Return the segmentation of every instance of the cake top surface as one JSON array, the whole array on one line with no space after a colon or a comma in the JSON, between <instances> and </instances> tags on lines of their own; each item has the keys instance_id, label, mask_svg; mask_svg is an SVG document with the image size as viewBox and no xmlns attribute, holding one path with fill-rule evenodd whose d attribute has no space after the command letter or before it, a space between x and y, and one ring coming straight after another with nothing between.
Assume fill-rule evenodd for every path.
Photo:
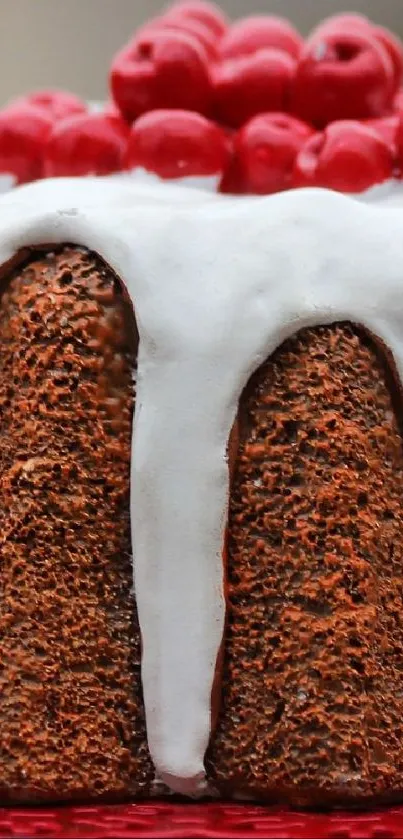
<instances>
[{"instance_id":1,"label":"cake top surface","mask_svg":"<svg viewBox=\"0 0 403 839\"><path fill-rule=\"evenodd\" d=\"M389 347L403 379L403 208L387 206L387 199L368 203L325 190L297 190L260 198L229 198L178 187L136 183L129 177L104 179L64 179L44 181L14 190L0 199L0 265L4 265L24 248L69 242L96 251L119 275L133 303L139 334L136 407L134 419L131 482L131 512L135 589L143 642L143 684L149 745L159 776L180 792L195 792L203 785L203 759L210 733L210 701L215 668L224 628L224 603L222 549L228 502L227 444L241 393L250 376L281 342L304 327L346 319L363 325Z\"/></svg>"},{"instance_id":2,"label":"cake top surface","mask_svg":"<svg viewBox=\"0 0 403 839\"><path fill-rule=\"evenodd\" d=\"M186 177L208 178L213 188L227 194L270 194L298 187L322 187L353 194L403 176L403 44L397 35L362 14L336 14L322 21L304 38L289 19L273 14L250 15L232 23L211 0L178 0L132 32L127 32L128 40L113 58L109 70L109 102L85 102L72 92L50 89L29 92L0 108L0 190L46 177L102 175L143 170L167 180Z\"/></svg>"}]
</instances>

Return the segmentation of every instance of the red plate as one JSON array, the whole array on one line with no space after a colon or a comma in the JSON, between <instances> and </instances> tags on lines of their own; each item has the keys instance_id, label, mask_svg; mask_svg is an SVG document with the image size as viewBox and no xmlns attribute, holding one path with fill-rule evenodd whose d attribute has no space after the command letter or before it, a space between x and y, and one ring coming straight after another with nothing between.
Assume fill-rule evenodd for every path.
<instances>
[{"instance_id":1,"label":"red plate","mask_svg":"<svg viewBox=\"0 0 403 839\"><path fill-rule=\"evenodd\" d=\"M114 806L61 807L57 809L0 809L0 839L98 839L186 839L202 839L207 836L213 839L254 839L358 839L403 839L403 807L362 814L345 813L321 814L291 812L282 809L230 804L190 804L150 803Z\"/></svg>"}]
</instances>

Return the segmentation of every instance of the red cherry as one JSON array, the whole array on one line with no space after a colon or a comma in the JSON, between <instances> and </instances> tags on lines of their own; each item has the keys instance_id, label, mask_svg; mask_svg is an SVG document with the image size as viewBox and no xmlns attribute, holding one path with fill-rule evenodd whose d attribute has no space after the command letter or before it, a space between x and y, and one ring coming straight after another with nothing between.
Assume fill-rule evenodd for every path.
<instances>
[{"instance_id":1,"label":"red cherry","mask_svg":"<svg viewBox=\"0 0 403 839\"><path fill-rule=\"evenodd\" d=\"M43 174L43 164L45 147L53 122L49 114L42 109L27 103L18 102L0 111L0 173L12 174L18 183L23 183L41 178Z\"/></svg>"},{"instance_id":2,"label":"red cherry","mask_svg":"<svg viewBox=\"0 0 403 839\"><path fill-rule=\"evenodd\" d=\"M217 55L217 51L216 46L217 42L217 38L212 30L199 21L190 17L180 16L172 16L166 15L149 22L136 33L135 40L141 37L147 36L155 31L159 31L184 32L194 37L205 50L207 55L211 59L215 59Z\"/></svg>"},{"instance_id":3,"label":"red cherry","mask_svg":"<svg viewBox=\"0 0 403 839\"><path fill-rule=\"evenodd\" d=\"M385 27L377 26L373 29L373 33L377 39L387 51L393 65L395 90L398 90L402 82L403 72L403 44L399 37Z\"/></svg>"},{"instance_id":4,"label":"red cherry","mask_svg":"<svg viewBox=\"0 0 403 839\"><path fill-rule=\"evenodd\" d=\"M290 92L296 65L295 60L285 52L272 48L266 48L253 54L219 62L213 71L214 106L218 121L233 127L239 127L252 117L261 112L287 110Z\"/></svg>"},{"instance_id":5,"label":"red cherry","mask_svg":"<svg viewBox=\"0 0 403 839\"><path fill-rule=\"evenodd\" d=\"M372 129L356 121L340 121L327 126L324 131L308 139L296 158L293 176L293 185L298 187L305 186L318 186L348 193L359 193L390 178L393 172L393 156L387 143Z\"/></svg>"},{"instance_id":6,"label":"red cherry","mask_svg":"<svg viewBox=\"0 0 403 839\"><path fill-rule=\"evenodd\" d=\"M296 73L291 106L292 111L305 120L321 127L334 120L343 119L368 118L381 116L391 108L394 91L393 68L388 54L372 34L361 31L350 32L332 31L323 34L319 33L308 41L303 49Z\"/></svg>"},{"instance_id":7,"label":"red cherry","mask_svg":"<svg viewBox=\"0 0 403 839\"><path fill-rule=\"evenodd\" d=\"M233 24L221 40L219 46L219 56L225 59L254 54L257 50L272 47L284 51L293 57L298 58L302 48L303 42L302 38L295 28L283 17L261 15L248 17L240 20Z\"/></svg>"},{"instance_id":8,"label":"red cherry","mask_svg":"<svg viewBox=\"0 0 403 839\"><path fill-rule=\"evenodd\" d=\"M403 171L403 113L398 114L397 123L396 138L397 156L398 166L401 174Z\"/></svg>"},{"instance_id":9,"label":"red cherry","mask_svg":"<svg viewBox=\"0 0 403 839\"><path fill-rule=\"evenodd\" d=\"M73 116L58 123L53 127L46 149L45 158L45 174L52 177L63 176L106 175L122 170L123 156L126 150L129 132L129 128L122 118L101 113L93 113Z\"/></svg>"},{"instance_id":10,"label":"red cherry","mask_svg":"<svg viewBox=\"0 0 403 839\"><path fill-rule=\"evenodd\" d=\"M398 114L402 112L403 112L403 89L400 89L396 95L394 99L393 106L393 113L397 113Z\"/></svg>"},{"instance_id":11,"label":"red cherry","mask_svg":"<svg viewBox=\"0 0 403 839\"><path fill-rule=\"evenodd\" d=\"M157 110L141 116L132 126L124 165L130 169L141 167L165 179L175 179L190 176L199 176L222 175L227 166L231 153L231 145L228 137L221 127L201 115L191 111L175 110Z\"/></svg>"},{"instance_id":12,"label":"red cherry","mask_svg":"<svg viewBox=\"0 0 403 839\"><path fill-rule=\"evenodd\" d=\"M205 50L193 36L185 32L165 30L155 30L137 38L118 53L112 64L110 80L113 97L126 120L131 121L145 112L159 108L174 108L194 110L204 113L209 110L211 98L211 83L207 56Z\"/></svg>"},{"instance_id":13,"label":"red cherry","mask_svg":"<svg viewBox=\"0 0 403 839\"><path fill-rule=\"evenodd\" d=\"M359 31L373 35L389 54L393 67L396 90L399 87L402 80L403 68L403 45L399 37L385 27L379 26L374 26L368 18L358 14L341 14L325 19L313 32L310 38L318 35L323 35L329 32L338 33Z\"/></svg>"},{"instance_id":14,"label":"red cherry","mask_svg":"<svg viewBox=\"0 0 403 839\"><path fill-rule=\"evenodd\" d=\"M247 193L247 188L243 178L243 174L238 157L235 153L230 159L229 163L224 173L220 183L220 192L225 194L240 195Z\"/></svg>"},{"instance_id":15,"label":"red cherry","mask_svg":"<svg viewBox=\"0 0 403 839\"><path fill-rule=\"evenodd\" d=\"M11 106L17 105L19 106L32 105L39 108L49 115L54 120L64 119L65 117L75 114L88 112L86 103L73 93L60 90L49 90L51 89L33 92L25 96L20 97L12 102Z\"/></svg>"},{"instance_id":16,"label":"red cherry","mask_svg":"<svg viewBox=\"0 0 403 839\"><path fill-rule=\"evenodd\" d=\"M388 145L395 156L396 152L396 137L399 118L397 114L394 114L390 116L366 120L362 123L366 125L376 132Z\"/></svg>"},{"instance_id":17,"label":"red cherry","mask_svg":"<svg viewBox=\"0 0 403 839\"><path fill-rule=\"evenodd\" d=\"M211 30L217 38L221 37L226 31L228 26L228 22L226 17L221 10L215 3L207 2L203 0L180 0L168 9L166 16L180 18L189 18L198 21Z\"/></svg>"},{"instance_id":18,"label":"red cherry","mask_svg":"<svg viewBox=\"0 0 403 839\"><path fill-rule=\"evenodd\" d=\"M242 175L242 180L246 193L267 194L284 190L290 186L294 162L297 154L307 140L314 132L312 127L290 115L282 113L269 113L256 116L240 129L235 139L235 153Z\"/></svg>"},{"instance_id":19,"label":"red cherry","mask_svg":"<svg viewBox=\"0 0 403 839\"><path fill-rule=\"evenodd\" d=\"M107 100L100 109L99 113L100 112L107 116L111 116L115 118L122 118L118 107L116 103L112 100Z\"/></svg>"},{"instance_id":20,"label":"red cherry","mask_svg":"<svg viewBox=\"0 0 403 839\"><path fill-rule=\"evenodd\" d=\"M348 32L359 31L370 32L373 28L370 20L365 15L350 13L340 13L326 18L318 24L309 36L309 40L316 37L318 34L322 35L332 31L341 32Z\"/></svg>"}]
</instances>

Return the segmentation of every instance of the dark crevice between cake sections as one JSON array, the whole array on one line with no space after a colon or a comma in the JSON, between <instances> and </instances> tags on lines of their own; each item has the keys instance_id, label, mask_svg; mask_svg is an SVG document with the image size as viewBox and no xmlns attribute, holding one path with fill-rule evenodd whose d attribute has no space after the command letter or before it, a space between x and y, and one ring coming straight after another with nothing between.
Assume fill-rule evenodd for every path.
<instances>
[{"instance_id":1,"label":"dark crevice between cake sections","mask_svg":"<svg viewBox=\"0 0 403 839\"><path fill-rule=\"evenodd\" d=\"M79 247L67 245L24 252L2 272L0 307L0 547L0 800L2 804L54 801L120 800L149 795L154 773L147 746L140 672L140 636L133 596L129 498L131 435L138 337L133 310L120 281L98 256Z\"/></svg>"},{"instance_id":2,"label":"dark crevice between cake sections","mask_svg":"<svg viewBox=\"0 0 403 839\"><path fill-rule=\"evenodd\" d=\"M237 421L239 444L235 462L230 463L232 473L227 544L227 583L228 605L221 710L206 759L209 776L225 795L240 794L307 807L360 806L403 799L403 527L401 503L403 486L402 393L392 358L379 341L358 326L341 323L303 331L285 342L252 377L241 398Z\"/></svg>"}]
</instances>

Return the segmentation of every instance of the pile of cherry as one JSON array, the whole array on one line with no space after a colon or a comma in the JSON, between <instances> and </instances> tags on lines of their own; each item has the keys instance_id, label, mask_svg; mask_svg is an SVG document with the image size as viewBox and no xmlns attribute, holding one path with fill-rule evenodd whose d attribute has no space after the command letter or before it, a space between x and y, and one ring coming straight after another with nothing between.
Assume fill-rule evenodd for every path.
<instances>
[{"instance_id":1,"label":"pile of cherry","mask_svg":"<svg viewBox=\"0 0 403 839\"><path fill-rule=\"evenodd\" d=\"M93 112L76 96L59 91L34 93L14 101L0 112L0 173L9 173L20 183L44 177L114 173L141 168L165 178L215 176L222 192L266 194L298 186L320 186L348 192L359 192L393 177L403 177L403 45L395 35L358 14L337 15L322 22L305 40L287 20L272 16L252 16L230 24L217 6L204 0L181 0L156 19L143 26L113 60L110 75L111 100L98 112Z\"/></svg>"}]
</instances>

